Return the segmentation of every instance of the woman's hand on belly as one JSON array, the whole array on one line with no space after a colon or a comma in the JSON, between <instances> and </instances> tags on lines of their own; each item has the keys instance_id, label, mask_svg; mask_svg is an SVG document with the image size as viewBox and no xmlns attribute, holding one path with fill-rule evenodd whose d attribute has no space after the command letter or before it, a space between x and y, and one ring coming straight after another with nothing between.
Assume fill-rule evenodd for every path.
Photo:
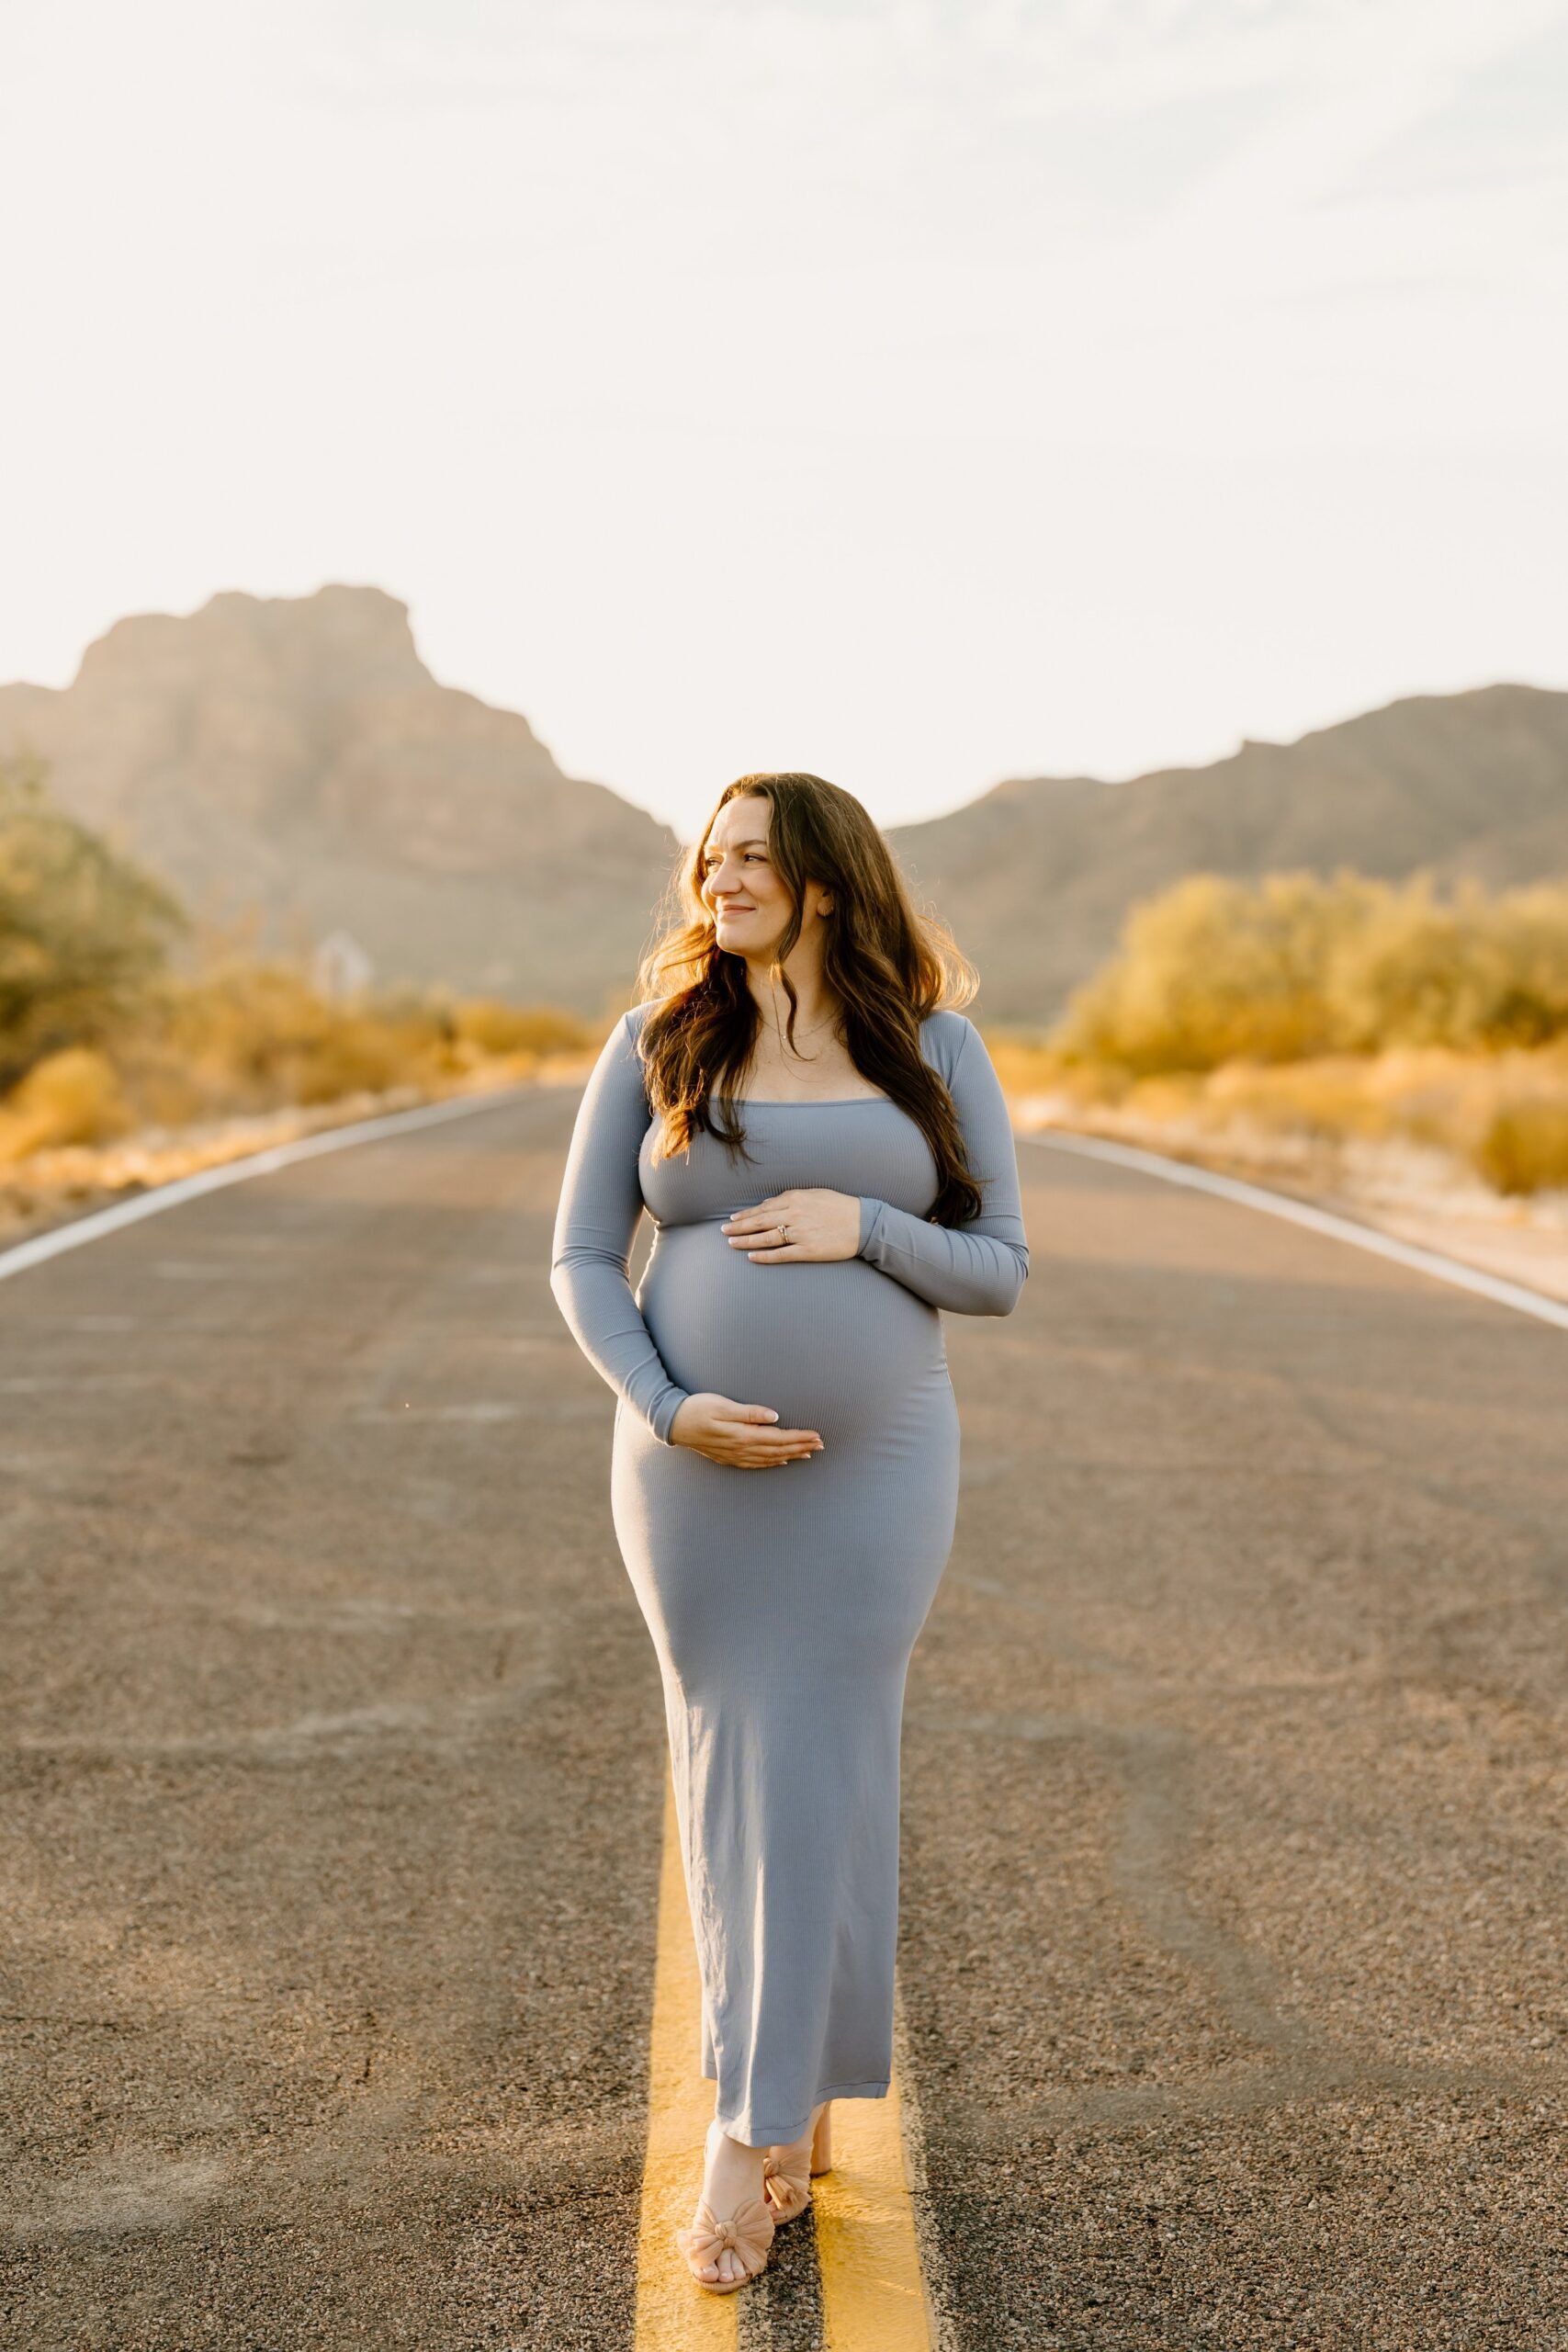
<instances>
[{"instance_id":1,"label":"woman's hand on belly","mask_svg":"<svg viewBox=\"0 0 1568 2352\"><path fill-rule=\"evenodd\" d=\"M732 1249L743 1248L752 1262L827 1261L852 1259L859 1254L861 1215L860 1198L825 1188L796 1188L779 1193L726 1220L721 1228Z\"/></svg>"},{"instance_id":2,"label":"woman's hand on belly","mask_svg":"<svg viewBox=\"0 0 1568 2352\"><path fill-rule=\"evenodd\" d=\"M668 1433L672 1445L686 1446L727 1466L766 1467L805 1457L822 1449L823 1441L816 1430L779 1429L773 1408L743 1404L714 1392L698 1392L688 1396L676 1410Z\"/></svg>"}]
</instances>

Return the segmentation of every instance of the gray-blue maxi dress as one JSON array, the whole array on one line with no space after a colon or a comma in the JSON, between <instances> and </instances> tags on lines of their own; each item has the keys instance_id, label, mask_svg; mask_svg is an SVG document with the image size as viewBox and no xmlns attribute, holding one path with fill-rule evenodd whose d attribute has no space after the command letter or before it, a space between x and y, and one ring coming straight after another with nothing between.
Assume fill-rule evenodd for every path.
<instances>
[{"instance_id":1,"label":"gray-blue maxi dress","mask_svg":"<svg viewBox=\"0 0 1568 2352\"><path fill-rule=\"evenodd\" d=\"M676 1810L703 1991L700 2062L726 2131L754 2147L800 2139L819 2099L886 2095L890 2079L898 1875L900 1734L908 1663L951 1552L959 1488L959 1425L939 1310L1002 1317L1016 1306L1029 1268L1014 1141L1001 1086L979 1033L961 1012L941 1009L922 1023L921 1051L950 1088L984 1211L957 1229L930 1222L937 1172L922 1131L888 1096L792 1102L741 1101L750 1162L700 1131L686 1153L652 1163L655 1122L637 1047L646 1003L617 1023L584 1090L571 1142L552 1246L551 1288L575 1339L617 1395L612 1456L612 1521L661 1669ZM721 1232L724 1219L785 1189L824 1186L861 1199L859 1255L839 1261L753 1261ZM776 1408L781 1427L818 1430L822 1453L761 1470L723 1465L668 1441L676 1408L696 1390ZM657 1234L638 1291L628 1281L630 1248L645 1208Z\"/></svg>"}]
</instances>

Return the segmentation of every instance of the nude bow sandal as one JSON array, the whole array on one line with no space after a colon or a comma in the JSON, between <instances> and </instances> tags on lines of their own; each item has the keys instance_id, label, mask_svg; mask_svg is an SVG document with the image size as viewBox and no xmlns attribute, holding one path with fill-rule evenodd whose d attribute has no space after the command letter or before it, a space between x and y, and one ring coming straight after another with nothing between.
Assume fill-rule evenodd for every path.
<instances>
[{"instance_id":1,"label":"nude bow sandal","mask_svg":"<svg viewBox=\"0 0 1568 2352\"><path fill-rule=\"evenodd\" d=\"M694 2224L672 2233L697 2283L711 2292L728 2293L752 2281L765 2268L775 2229L774 2212L764 2193L743 2199L727 2218L719 2219L705 2197L699 2197ZM700 2274L728 2248L737 2256L743 2268L740 2276L730 2279L705 2278Z\"/></svg>"},{"instance_id":2,"label":"nude bow sandal","mask_svg":"<svg viewBox=\"0 0 1568 2352\"><path fill-rule=\"evenodd\" d=\"M796 2143L769 2150L764 2160L763 2193L773 2210L776 2223L782 2224L798 2216L811 2201L810 2179L831 2169L830 2100L823 2103L816 2117L814 2130Z\"/></svg>"},{"instance_id":3,"label":"nude bow sandal","mask_svg":"<svg viewBox=\"0 0 1568 2352\"><path fill-rule=\"evenodd\" d=\"M730 2293L754 2279L766 2266L775 2229L774 2218L765 2196L744 2200L726 2220L716 2217L705 2199L699 2197L695 2224L674 2232L675 2239L699 2285L715 2293ZM704 2278L702 2268L713 2265L726 2247L737 2254L743 2267L741 2276L730 2279Z\"/></svg>"}]
</instances>

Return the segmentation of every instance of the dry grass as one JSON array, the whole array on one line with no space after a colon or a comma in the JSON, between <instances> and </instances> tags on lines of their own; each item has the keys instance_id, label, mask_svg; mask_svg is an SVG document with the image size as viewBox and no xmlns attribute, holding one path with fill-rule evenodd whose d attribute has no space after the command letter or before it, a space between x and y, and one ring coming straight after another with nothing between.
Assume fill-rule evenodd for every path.
<instances>
[{"instance_id":1,"label":"dry grass","mask_svg":"<svg viewBox=\"0 0 1568 2352\"><path fill-rule=\"evenodd\" d=\"M1540 1097L1508 1103L1495 1112L1475 1148L1473 1158L1478 1170L1495 1189L1506 1193L1532 1193L1543 1189L1568 1188L1568 1094L1560 1098Z\"/></svg>"},{"instance_id":2,"label":"dry grass","mask_svg":"<svg viewBox=\"0 0 1568 2352\"><path fill-rule=\"evenodd\" d=\"M1179 1136L1190 1147L1235 1159L1332 1159L1350 1147L1430 1155L1457 1182L1479 1179L1499 1195L1533 1196L1568 1186L1568 884L1550 881L1493 896L1468 881L1443 901L1427 874L1393 885L1345 871L1329 879L1304 873L1269 874L1253 883L1198 873L1129 910L1118 953L1077 991L1065 1015L1049 1033L997 1042L997 1059L1010 1095L1033 1101L1037 1116Z\"/></svg>"},{"instance_id":3,"label":"dry grass","mask_svg":"<svg viewBox=\"0 0 1568 2352\"><path fill-rule=\"evenodd\" d=\"M16 1241L131 1193L172 1182L190 1174L327 1129L417 1106L434 1097L430 1089L408 1084L339 1097L329 1103L220 1117L174 1128L137 1127L116 1140L51 1145L0 1169L0 1243ZM480 1069L437 1090L441 1097L484 1092L519 1082L573 1082L584 1076L584 1055L561 1053L530 1057L494 1057Z\"/></svg>"},{"instance_id":4,"label":"dry grass","mask_svg":"<svg viewBox=\"0 0 1568 2352\"><path fill-rule=\"evenodd\" d=\"M1327 1166L1347 1143L1418 1149L1450 1165L1456 1180L1477 1177L1497 1193L1523 1196L1568 1186L1568 1039L1538 1048L1468 1054L1442 1047L1393 1049L1380 1054L1327 1056L1290 1063L1231 1062L1214 1069L1137 1077L1122 1066L1084 1061L1049 1044L1003 1035L987 1038L1005 1089L1023 1115L1035 1121L1100 1127L1109 1132L1168 1135L1240 1160L1315 1156Z\"/></svg>"},{"instance_id":5,"label":"dry grass","mask_svg":"<svg viewBox=\"0 0 1568 2352\"><path fill-rule=\"evenodd\" d=\"M554 1008L409 994L336 1006L317 996L297 968L230 957L193 978L164 978L147 997L135 1022L120 1024L107 1044L71 1044L40 1057L0 1101L0 1233L13 1240L116 1198L319 1130L457 1093L579 1077L599 1046L604 1027Z\"/></svg>"},{"instance_id":6,"label":"dry grass","mask_svg":"<svg viewBox=\"0 0 1568 2352\"><path fill-rule=\"evenodd\" d=\"M0 1166L17 1164L47 1150L73 1146L103 1146L152 1128L162 1132L411 1090L415 1100L442 1092L480 1073L499 1080L526 1077L546 1056L590 1051L599 1042L595 1026L558 1009L409 994L336 1006L316 994L301 973L286 964L228 960L196 978L164 978L137 1014L106 1043L69 1045L38 1060L0 1102Z\"/></svg>"}]
</instances>

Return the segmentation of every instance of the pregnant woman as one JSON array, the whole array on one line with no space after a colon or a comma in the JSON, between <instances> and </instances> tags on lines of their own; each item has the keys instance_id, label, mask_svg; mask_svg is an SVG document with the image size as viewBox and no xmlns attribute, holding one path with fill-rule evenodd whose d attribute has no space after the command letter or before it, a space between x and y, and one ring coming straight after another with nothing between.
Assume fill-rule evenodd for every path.
<instances>
[{"instance_id":1,"label":"pregnant woman","mask_svg":"<svg viewBox=\"0 0 1568 2352\"><path fill-rule=\"evenodd\" d=\"M552 1247L552 1291L579 1345L617 1394L610 1477L613 1525L660 1667L679 1832L702 1986L701 2067L716 2089L694 2222L675 2235L699 2284L729 2292L763 2269L776 2225L802 2211L829 2157L829 2101L886 2096L890 2083L898 1872L900 1732L908 1663L952 1549L959 1486L959 1427L940 1312L1007 1316L1029 1271L1015 1148L1002 1089L978 1031L944 996L974 997L975 973L939 925L915 912L884 837L852 795L811 775L765 773L730 784L681 877L682 915L642 963L638 1002L614 1028L587 1084L573 1133ZM627 1279L631 1243L645 1209L656 1236L637 1293Z\"/></svg>"}]
</instances>

